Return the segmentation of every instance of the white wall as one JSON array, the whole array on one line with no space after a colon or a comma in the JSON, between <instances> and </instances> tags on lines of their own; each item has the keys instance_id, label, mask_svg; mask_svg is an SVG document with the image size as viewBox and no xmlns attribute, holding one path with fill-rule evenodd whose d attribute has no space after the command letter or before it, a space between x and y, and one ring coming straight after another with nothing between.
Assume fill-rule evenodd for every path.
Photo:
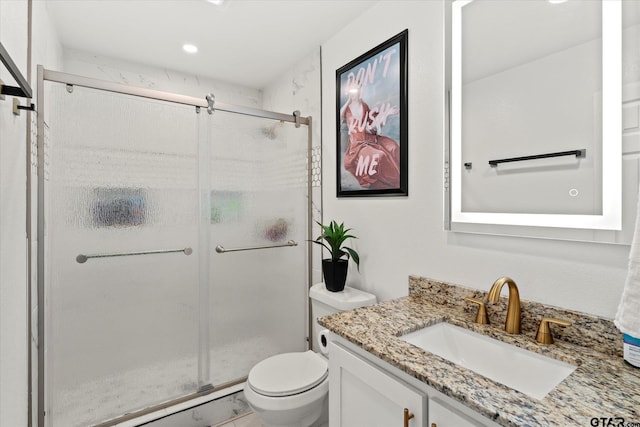
<instances>
[{"instance_id":1,"label":"white wall","mask_svg":"<svg viewBox=\"0 0 640 427\"><path fill-rule=\"evenodd\" d=\"M49 16L45 2L34 1L32 13L33 28L32 39L32 80L35 92L37 92L37 66L41 65L49 69L60 69L62 65L62 49L55 29ZM35 263L37 259L37 173L35 162L32 161L31 172L31 198L32 210L31 214L32 228L32 253L31 292L32 296L31 303L31 331L32 364L33 368L32 375L32 419L37 419L38 410L37 393L38 375L37 368L38 346L37 314L38 310L37 293L37 267ZM36 153L36 123L37 117L34 113L32 120L32 152ZM49 108L48 101L45 108Z\"/></svg>"},{"instance_id":2,"label":"white wall","mask_svg":"<svg viewBox=\"0 0 640 427\"><path fill-rule=\"evenodd\" d=\"M415 274L484 290L488 290L495 279L504 275L512 277L518 284L522 298L612 318L615 314L625 279L629 246L611 245L455 233L443 231L443 140L444 50L443 1L381 1L323 45L323 196L325 221L336 219L347 223L359 238L354 244L361 254L360 273L351 268L347 284L373 292L382 300L407 295L407 275ZM406 28L409 28L409 109L408 113L409 197L336 198L335 166L336 162L335 119L335 70Z\"/></svg>"},{"instance_id":3,"label":"white wall","mask_svg":"<svg viewBox=\"0 0 640 427\"><path fill-rule=\"evenodd\" d=\"M14 116L12 112L13 97L6 96L5 100L0 102L0 427L8 427L26 425L27 391L27 334L26 321L27 317L26 230L26 201L25 197L26 179L26 152L27 114L23 113L19 116ZM23 75L26 77L27 63L27 2L0 2L0 39ZM0 70L0 78L8 85L17 86L8 72L2 64ZM26 100L18 98L24 106Z\"/></svg>"},{"instance_id":4,"label":"white wall","mask_svg":"<svg viewBox=\"0 0 640 427\"><path fill-rule=\"evenodd\" d=\"M27 296L28 279L27 266L27 202L26 198L27 172L27 132L33 132L36 116L22 111L19 117L12 114L12 97L6 97L5 101L0 101L0 427L27 426L28 385ZM28 78L27 66L28 44L28 3L24 1L2 1L0 5L0 39L25 78ZM59 62L60 49L55 32L51 27L44 2L33 2L33 17L31 85L34 93L31 101L35 103L36 93L36 65L40 63L55 67ZM11 85L16 85L3 65L0 69L0 79ZM27 99L19 98L21 105L27 104ZM35 175L31 174L34 185Z\"/></svg>"}]
</instances>

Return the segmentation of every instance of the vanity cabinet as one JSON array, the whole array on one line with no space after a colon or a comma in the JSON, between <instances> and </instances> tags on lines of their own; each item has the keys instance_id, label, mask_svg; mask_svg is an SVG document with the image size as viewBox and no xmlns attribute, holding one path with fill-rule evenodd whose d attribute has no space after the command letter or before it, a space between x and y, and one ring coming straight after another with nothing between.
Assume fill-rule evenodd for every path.
<instances>
[{"instance_id":1,"label":"vanity cabinet","mask_svg":"<svg viewBox=\"0 0 640 427\"><path fill-rule=\"evenodd\" d=\"M479 414L477 414L477 419L457 410L445 401L438 397L429 398L428 406L429 422L431 427L476 427L494 425L494 423L486 424Z\"/></svg>"},{"instance_id":2,"label":"vanity cabinet","mask_svg":"<svg viewBox=\"0 0 640 427\"><path fill-rule=\"evenodd\" d=\"M338 344L331 342L329 346L329 427L342 427L365 426L374 427L407 426L413 427L426 425L426 393L419 390L397 379Z\"/></svg>"},{"instance_id":3,"label":"vanity cabinet","mask_svg":"<svg viewBox=\"0 0 640 427\"><path fill-rule=\"evenodd\" d=\"M465 407L460 403L441 393L369 353L334 335L334 339L329 343L329 427L351 427L355 426L382 427L398 426L417 427L500 427L496 423ZM405 407L410 418L405 422Z\"/></svg>"}]
</instances>

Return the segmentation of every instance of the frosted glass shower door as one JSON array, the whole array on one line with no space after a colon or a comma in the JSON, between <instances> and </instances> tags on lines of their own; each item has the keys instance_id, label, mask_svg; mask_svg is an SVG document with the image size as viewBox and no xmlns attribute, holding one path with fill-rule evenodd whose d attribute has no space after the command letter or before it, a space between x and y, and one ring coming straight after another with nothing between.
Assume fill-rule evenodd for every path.
<instances>
[{"instance_id":1,"label":"frosted glass shower door","mask_svg":"<svg viewBox=\"0 0 640 427\"><path fill-rule=\"evenodd\" d=\"M266 119L216 111L212 120L212 142L210 170L211 182L210 255L210 337L211 381L214 386L244 378L255 363L274 354L306 349L307 225L307 127ZM212 249L219 245L229 250L286 244L291 239L299 245L219 253Z\"/></svg>"},{"instance_id":2,"label":"frosted glass shower door","mask_svg":"<svg viewBox=\"0 0 640 427\"><path fill-rule=\"evenodd\" d=\"M46 318L46 424L51 427L68 427L92 425L192 393L198 390L198 258L198 161L199 119L210 120L207 114L196 114L196 108L79 87L68 93L64 85L47 82L47 123L45 168ZM175 252L134 255L130 253L171 250Z\"/></svg>"}]
</instances>

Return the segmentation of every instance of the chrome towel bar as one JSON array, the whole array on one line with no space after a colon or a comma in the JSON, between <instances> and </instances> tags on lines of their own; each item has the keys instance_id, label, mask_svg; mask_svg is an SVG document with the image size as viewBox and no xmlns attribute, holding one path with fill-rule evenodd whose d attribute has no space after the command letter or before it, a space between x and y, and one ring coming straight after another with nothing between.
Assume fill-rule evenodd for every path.
<instances>
[{"instance_id":1,"label":"chrome towel bar","mask_svg":"<svg viewBox=\"0 0 640 427\"><path fill-rule=\"evenodd\" d=\"M249 247L239 248L235 248L227 249L220 245L215 247L216 252L222 254L222 253L231 252L244 251L262 249L268 249L273 248L293 246L297 246L299 244L293 240L289 240L287 243L283 244L272 245L262 246Z\"/></svg>"},{"instance_id":2,"label":"chrome towel bar","mask_svg":"<svg viewBox=\"0 0 640 427\"><path fill-rule=\"evenodd\" d=\"M79 254L76 258L77 263L85 263L88 259L93 258L99 258L114 257L125 256L144 255L182 252L187 256L192 254L193 250L189 247L181 249L157 250L150 251L128 252L117 253L97 254L88 254L90 255Z\"/></svg>"}]
</instances>

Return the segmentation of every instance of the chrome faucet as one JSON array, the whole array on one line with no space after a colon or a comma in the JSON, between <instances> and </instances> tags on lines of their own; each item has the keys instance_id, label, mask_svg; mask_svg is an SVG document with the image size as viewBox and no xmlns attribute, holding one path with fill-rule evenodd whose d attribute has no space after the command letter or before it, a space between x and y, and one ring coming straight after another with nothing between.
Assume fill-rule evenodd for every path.
<instances>
[{"instance_id":1,"label":"chrome faucet","mask_svg":"<svg viewBox=\"0 0 640 427\"><path fill-rule=\"evenodd\" d=\"M488 301L494 303L498 302L501 291L505 283L508 284L509 294L508 305L505 326L505 332L512 334L519 334L521 330L520 326L521 316L521 309L519 293L516 283L510 277L502 277L495 281L490 290L488 296Z\"/></svg>"}]
</instances>

